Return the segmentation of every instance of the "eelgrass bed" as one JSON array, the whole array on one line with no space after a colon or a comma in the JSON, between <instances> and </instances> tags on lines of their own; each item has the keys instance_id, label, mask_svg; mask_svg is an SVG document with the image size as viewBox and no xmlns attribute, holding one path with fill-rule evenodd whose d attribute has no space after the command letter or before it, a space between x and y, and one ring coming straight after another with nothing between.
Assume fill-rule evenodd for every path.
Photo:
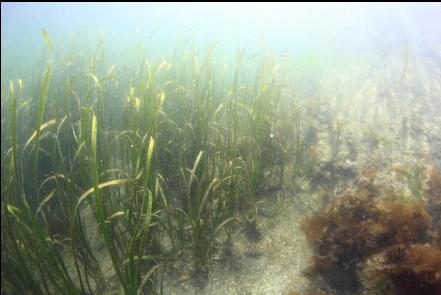
<instances>
[{"instance_id":1,"label":"eelgrass bed","mask_svg":"<svg viewBox=\"0 0 441 295\"><path fill-rule=\"evenodd\" d=\"M303 142L299 136L298 119L294 116L289 126L273 126L283 87L283 77L272 57L264 56L254 61L247 58L244 51L239 51L235 60L220 63L214 59L216 45L201 53L195 48L177 48L180 53L151 60L144 56L129 64L107 64L100 42L97 50L64 57L57 49L44 29L44 40L47 46L47 62L39 78L31 76L9 81L9 89L2 92L2 293L29 294L94 294L113 291L127 294L160 293L162 277L171 261L184 253L191 253L190 262L195 273L209 272L213 250L229 243L231 231L242 226L253 236L258 235L257 220L257 195L265 190L282 186L287 165L298 165L291 178L300 171ZM96 256L95 239L102 240L112 266L110 276L103 273L102 262ZM287 137L280 141L274 132L284 132ZM94 219L96 228L90 228L90 219Z\"/></svg>"},{"instance_id":2,"label":"eelgrass bed","mask_svg":"<svg viewBox=\"0 0 441 295\"><path fill-rule=\"evenodd\" d=\"M333 212L345 191L369 185L379 190L368 194L376 206L389 198L405 207L431 197L426 209L435 217L424 222L428 230L420 240L439 248L439 203L429 171L440 170L441 123L436 111L441 109L439 70L429 59L406 60L404 72L400 57L387 59L377 56L330 56L310 53L293 61L266 51L257 55L240 49L234 58L225 57L221 46L164 48L159 55L142 51L114 62L107 56L105 39L100 39L94 49L62 48L43 30L43 39L47 46L43 61L24 72L2 74L1 127L1 160L2 294L157 294L186 287L180 294L265 294L297 292L304 294L341 294L348 291L375 292L384 287L381 281L370 282L365 270L361 275L354 256L346 255L347 248L340 249L331 228L339 228L345 238L359 223L344 223L346 204L338 215ZM308 273L313 275L310 288L298 288L298 272L282 286L271 287L291 275L281 272L298 269L287 263L304 263L311 253L315 255ZM245 274L239 280L243 286L237 286L216 268L219 261L228 259L241 265ZM312 216L304 237L299 225L310 212L315 216L333 216L341 222L315 224ZM344 282L333 281L336 266L349 279ZM207 284L214 274L217 280L205 290L198 285ZM390 278L382 273L389 290L394 290ZM375 210L387 217L388 206ZM326 251L320 248L320 239L326 242ZM257 285L262 282L268 285L264 290ZM190 293L189 281L196 286ZM305 236L312 247L307 248ZM365 241L363 236L354 241Z\"/></svg>"}]
</instances>

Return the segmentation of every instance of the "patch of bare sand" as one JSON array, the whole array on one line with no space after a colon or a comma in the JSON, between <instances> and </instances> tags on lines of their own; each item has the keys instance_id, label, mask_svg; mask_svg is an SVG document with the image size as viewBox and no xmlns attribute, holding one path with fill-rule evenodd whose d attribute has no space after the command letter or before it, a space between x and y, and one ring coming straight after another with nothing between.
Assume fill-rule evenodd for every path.
<instances>
[{"instance_id":1,"label":"patch of bare sand","mask_svg":"<svg viewBox=\"0 0 441 295\"><path fill-rule=\"evenodd\" d=\"M164 287L164 294L177 295L185 294L220 295L270 295L279 294L283 295L295 291L302 293L308 286L308 282L301 272L308 264L311 253L303 233L300 229L299 222L309 208L307 202L301 201L301 197L295 197L295 202L290 196L288 201L276 201L273 196L265 199L262 207L273 211L280 210L275 207L271 209L270 206L279 206L281 202L281 212L273 217L260 216L260 224L261 238L254 242L249 241L243 232L238 232L233 239L232 255L227 259L217 260L208 276L201 285L196 284L194 279L189 279L183 282L178 282L168 278Z\"/></svg>"}]
</instances>

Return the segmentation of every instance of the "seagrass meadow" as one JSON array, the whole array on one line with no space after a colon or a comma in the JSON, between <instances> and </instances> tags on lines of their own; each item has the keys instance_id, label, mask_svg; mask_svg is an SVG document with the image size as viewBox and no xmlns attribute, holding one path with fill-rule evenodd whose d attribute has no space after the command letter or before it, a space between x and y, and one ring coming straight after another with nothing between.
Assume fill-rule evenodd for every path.
<instances>
[{"instance_id":1,"label":"seagrass meadow","mask_svg":"<svg viewBox=\"0 0 441 295\"><path fill-rule=\"evenodd\" d=\"M379 5L211 4L82 4L2 3L1 82L1 294L280 294L430 294L441 295L441 43L441 26L436 26L441 8L438 4Z\"/></svg>"}]
</instances>

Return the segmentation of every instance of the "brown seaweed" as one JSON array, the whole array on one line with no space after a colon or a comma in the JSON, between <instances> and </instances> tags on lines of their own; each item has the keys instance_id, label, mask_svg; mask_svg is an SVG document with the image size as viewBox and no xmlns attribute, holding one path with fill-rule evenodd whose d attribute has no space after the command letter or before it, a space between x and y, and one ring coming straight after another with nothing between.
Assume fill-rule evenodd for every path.
<instances>
[{"instance_id":1,"label":"brown seaweed","mask_svg":"<svg viewBox=\"0 0 441 295\"><path fill-rule=\"evenodd\" d=\"M412 201L401 199L388 200L380 197L380 190L373 184L374 174L369 172L370 176L367 182L360 182L357 191L348 190L334 200L323 212L317 213L303 221L302 228L313 250L312 264L303 272L311 278L319 276L332 288L343 293L390 294L441 294L441 220L439 219L441 178L438 174L432 173L425 199Z\"/></svg>"},{"instance_id":2,"label":"brown seaweed","mask_svg":"<svg viewBox=\"0 0 441 295\"><path fill-rule=\"evenodd\" d=\"M418 244L406 247L398 246L392 246L377 254L370 258L364 265L360 273L362 283L365 294L390 294L405 295L429 294L437 295L441 294L441 249L437 246Z\"/></svg>"}]
</instances>

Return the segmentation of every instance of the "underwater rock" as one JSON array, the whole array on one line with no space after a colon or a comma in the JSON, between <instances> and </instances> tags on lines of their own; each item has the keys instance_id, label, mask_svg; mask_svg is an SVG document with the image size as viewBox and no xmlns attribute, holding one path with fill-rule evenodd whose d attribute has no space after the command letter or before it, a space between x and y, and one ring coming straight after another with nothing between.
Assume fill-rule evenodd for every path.
<instances>
[{"instance_id":1,"label":"underwater rock","mask_svg":"<svg viewBox=\"0 0 441 295\"><path fill-rule=\"evenodd\" d=\"M318 169L311 182L312 187L331 187L335 186L340 182L344 182L349 181L356 178L357 174L356 169L355 171L355 166L351 165L345 166L337 164L332 160L325 162L318 167Z\"/></svg>"}]
</instances>

